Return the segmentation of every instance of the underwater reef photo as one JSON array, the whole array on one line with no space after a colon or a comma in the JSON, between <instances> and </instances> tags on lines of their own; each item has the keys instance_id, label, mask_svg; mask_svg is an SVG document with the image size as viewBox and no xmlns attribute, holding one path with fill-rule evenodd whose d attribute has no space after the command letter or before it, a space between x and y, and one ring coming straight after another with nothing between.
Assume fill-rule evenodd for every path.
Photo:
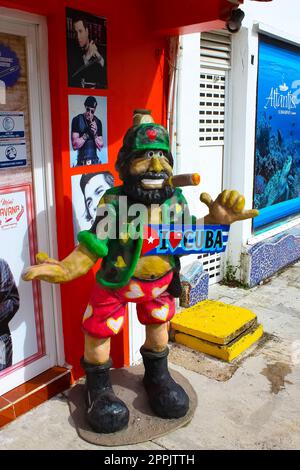
<instances>
[{"instance_id":1,"label":"underwater reef photo","mask_svg":"<svg viewBox=\"0 0 300 470\"><path fill-rule=\"evenodd\" d=\"M267 116L264 112L262 116L257 122L255 160L254 202L254 208L260 209L284 201L300 197L300 140L297 140L296 131L296 122L291 122L288 128L283 129L272 127L272 115Z\"/></svg>"}]
</instances>

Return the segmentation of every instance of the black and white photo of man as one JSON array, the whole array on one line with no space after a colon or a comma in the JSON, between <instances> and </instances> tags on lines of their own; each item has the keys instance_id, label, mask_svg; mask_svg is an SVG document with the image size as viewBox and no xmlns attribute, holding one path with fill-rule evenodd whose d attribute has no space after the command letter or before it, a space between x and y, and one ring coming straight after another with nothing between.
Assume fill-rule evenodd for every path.
<instances>
[{"instance_id":1,"label":"black and white photo of man","mask_svg":"<svg viewBox=\"0 0 300 470\"><path fill-rule=\"evenodd\" d=\"M70 87L93 88L107 88L106 57L106 20L102 18L77 10L66 8L67 18L67 40L68 62L68 79Z\"/></svg>"},{"instance_id":2,"label":"black and white photo of man","mask_svg":"<svg viewBox=\"0 0 300 470\"><path fill-rule=\"evenodd\" d=\"M75 243L77 243L77 232L84 230L89 230L93 224L96 217L97 206L105 191L106 191L114 185L114 180L113 176L110 172L106 171L104 172L90 173L79 175L72 175L72 196L73 214L74 236Z\"/></svg>"}]
</instances>

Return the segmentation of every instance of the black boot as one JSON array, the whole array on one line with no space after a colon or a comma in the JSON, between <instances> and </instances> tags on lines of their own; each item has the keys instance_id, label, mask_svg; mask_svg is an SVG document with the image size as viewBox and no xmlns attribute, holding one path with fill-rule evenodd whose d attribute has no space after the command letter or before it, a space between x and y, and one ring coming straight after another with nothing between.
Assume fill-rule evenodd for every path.
<instances>
[{"instance_id":1,"label":"black boot","mask_svg":"<svg viewBox=\"0 0 300 470\"><path fill-rule=\"evenodd\" d=\"M95 365L88 363L82 358L81 361L81 365L86 373L86 404L87 408L86 413L87 421L95 432L100 433L112 433L121 430L128 424L129 416L129 411L125 404L118 398L116 396L112 388L109 375L109 370L112 364L112 360L110 358L104 365Z\"/></svg>"},{"instance_id":2,"label":"black boot","mask_svg":"<svg viewBox=\"0 0 300 470\"><path fill-rule=\"evenodd\" d=\"M141 347L140 351L143 358L145 369L145 373L143 381L149 399L150 405L155 414L163 418L178 418L182 417L187 413L189 406L189 397L180 385L175 382L168 371L168 364L167 357L169 353L168 346L163 352L154 352Z\"/></svg>"}]
</instances>

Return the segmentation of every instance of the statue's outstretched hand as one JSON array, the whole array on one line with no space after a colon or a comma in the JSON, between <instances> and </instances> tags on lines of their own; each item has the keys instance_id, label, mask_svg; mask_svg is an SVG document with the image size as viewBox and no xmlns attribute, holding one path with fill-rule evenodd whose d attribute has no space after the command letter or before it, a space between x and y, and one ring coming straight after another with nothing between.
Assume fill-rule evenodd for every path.
<instances>
[{"instance_id":1,"label":"statue's outstretched hand","mask_svg":"<svg viewBox=\"0 0 300 470\"><path fill-rule=\"evenodd\" d=\"M49 257L46 253L38 253L36 257L37 265L31 266L24 270L22 274L22 279L26 281L30 281L35 279L42 280L53 283L62 283L70 281L79 277L85 274L93 267L99 257L89 252L89 250L84 245L79 244L68 256L61 261L59 261Z\"/></svg>"},{"instance_id":2,"label":"statue's outstretched hand","mask_svg":"<svg viewBox=\"0 0 300 470\"><path fill-rule=\"evenodd\" d=\"M38 253L36 256L36 260L37 264L29 267L24 270L22 274L22 279L26 281L31 281L35 279L41 280L53 283L58 283L67 282L70 278L70 274L68 268L64 264L64 263L49 257L46 253Z\"/></svg>"},{"instance_id":3,"label":"statue's outstretched hand","mask_svg":"<svg viewBox=\"0 0 300 470\"><path fill-rule=\"evenodd\" d=\"M235 190L224 190L217 198L214 202L208 193L203 193L200 195L200 199L209 209L209 214L204 219L205 224L231 224L237 221L256 217L259 213L257 209L244 210L245 204L245 197Z\"/></svg>"}]
</instances>

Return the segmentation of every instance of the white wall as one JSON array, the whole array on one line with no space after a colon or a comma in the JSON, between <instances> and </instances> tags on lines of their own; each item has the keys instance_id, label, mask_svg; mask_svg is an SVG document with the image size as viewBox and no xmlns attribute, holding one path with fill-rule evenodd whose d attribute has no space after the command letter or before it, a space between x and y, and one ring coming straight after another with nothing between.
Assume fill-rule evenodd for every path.
<instances>
[{"instance_id":1,"label":"white wall","mask_svg":"<svg viewBox=\"0 0 300 470\"><path fill-rule=\"evenodd\" d=\"M288 33L297 35L300 33L299 29L300 11L300 0L273 0L270 2L258 2L247 0L245 0L243 5L239 6L245 13L245 17L243 21L243 26L251 27L252 23L252 20L257 20L264 23L272 25L275 28L284 31Z\"/></svg>"},{"instance_id":2,"label":"white wall","mask_svg":"<svg viewBox=\"0 0 300 470\"><path fill-rule=\"evenodd\" d=\"M241 30L232 36L232 48L231 93L228 113L231 117L228 132L231 138L230 150L227 147L227 158L225 158L225 176L224 187L234 188L242 192L246 198L246 204L248 208L252 207L254 167L255 124L256 112L257 73L258 57L258 38L256 22L277 37L300 44L300 32L299 28L300 12L300 0L275 0L271 2L263 3L246 0L240 8L246 13ZM240 262L240 254L243 246L252 237L250 220L242 223L236 223L231 227L230 241L227 252L227 256L231 264L238 266Z\"/></svg>"}]
</instances>

